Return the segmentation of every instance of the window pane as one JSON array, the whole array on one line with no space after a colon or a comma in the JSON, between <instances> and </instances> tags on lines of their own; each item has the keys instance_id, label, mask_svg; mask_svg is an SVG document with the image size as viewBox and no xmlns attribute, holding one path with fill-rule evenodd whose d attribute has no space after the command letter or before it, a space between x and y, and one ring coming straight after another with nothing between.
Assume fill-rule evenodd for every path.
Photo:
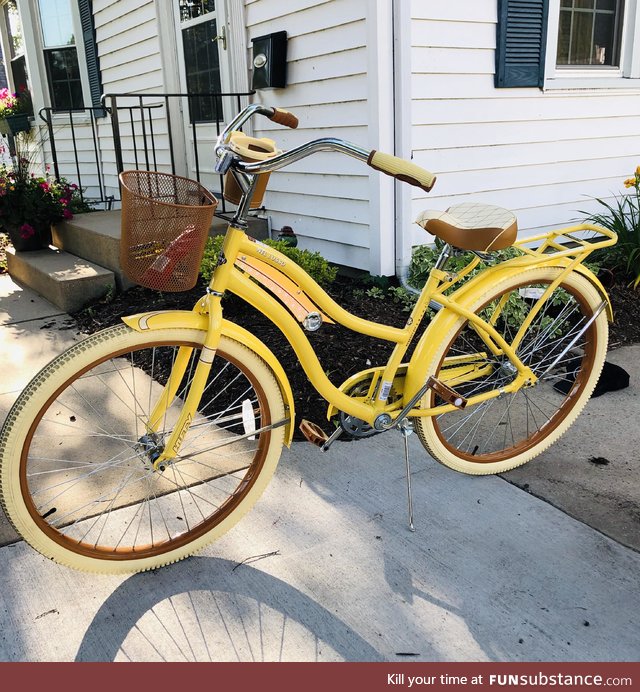
<instances>
[{"instance_id":1,"label":"window pane","mask_svg":"<svg viewBox=\"0 0 640 692\"><path fill-rule=\"evenodd\" d=\"M26 60L24 55L12 60L10 64L14 84L17 90L22 91L23 87L28 89L29 81L26 66Z\"/></svg>"},{"instance_id":2,"label":"window pane","mask_svg":"<svg viewBox=\"0 0 640 692\"><path fill-rule=\"evenodd\" d=\"M44 47L57 47L71 45L75 45L75 39L73 29L73 20L71 10L70 0L39 0L39 4Z\"/></svg>"},{"instance_id":3,"label":"window pane","mask_svg":"<svg viewBox=\"0 0 640 692\"><path fill-rule=\"evenodd\" d=\"M569 47L571 23L572 16L570 12L561 12L560 17L559 32L557 54L557 64L565 65L569 64Z\"/></svg>"},{"instance_id":4,"label":"window pane","mask_svg":"<svg viewBox=\"0 0 640 692\"><path fill-rule=\"evenodd\" d=\"M179 4L181 20L183 22L190 20L211 12L215 12L215 0L178 0Z\"/></svg>"},{"instance_id":5,"label":"window pane","mask_svg":"<svg viewBox=\"0 0 640 692\"><path fill-rule=\"evenodd\" d=\"M11 58L14 58L25 53L22 27L20 18L15 1L11 0L4 8L6 24L8 32L9 46L11 54Z\"/></svg>"},{"instance_id":6,"label":"window pane","mask_svg":"<svg viewBox=\"0 0 640 692\"><path fill-rule=\"evenodd\" d=\"M615 25L614 19L614 15L610 14L597 15L594 31L594 64L599 64L603 65L612 64L612 57L610 54L613 49Z\"/></svg>"},{"instance_id":7,"label":"window pane","mask_svg":"<svg viewBox=\"0 0 640 692\"><path fill-rule=\"evenodd\" d=\"M82 88L76 48L65 48L44 51L52 106L56 110L84 109Z\"/></svg>"},{"instance_id":8,"label":"window pane","mask_svg":"<svg viewBox=\"0 0 640 692\"><path fill-rule=\"evenodd\" d=\"M566 7L571 8L573 3L573 0L561 0L561 7Z\"/></svg>"},{"instance_id":9,"label":"window pane","mask_svg":"<svg viewBox=\"0 0 640 692\"><path fill-rule=\"evenodd\" d=\"M221 92L220 67L218 49L216 20L211 20L182 31L186 71L187 91L191 95ZM190 113L192 122L204 121L208 122L222 119L222 106L220 97L190 98Z\"/></svg>"},{"instance_id":10,"label":"window pane","mask_svg":"<svg viewBox=\"0 0 640 692\"><path fill-rule=\"evenodd\" d=\"M593 20L593 15L590 13L578 13L574 15L572 37L570 49L570 64L581 64L586 65L591 64L591 55Z\"/></svg>"},{"instance_id":11,"label":"window pane","mask_svg":"<svg viewBox=\"0 0 640 692\"><path fill-rule=\"evenodd\" d=\"M576 65L615 66L619 64L618 28L622 15L622 0L574 0L573 7L561 6L557 50L557 65Z\"/></svg>"}]
</instances>

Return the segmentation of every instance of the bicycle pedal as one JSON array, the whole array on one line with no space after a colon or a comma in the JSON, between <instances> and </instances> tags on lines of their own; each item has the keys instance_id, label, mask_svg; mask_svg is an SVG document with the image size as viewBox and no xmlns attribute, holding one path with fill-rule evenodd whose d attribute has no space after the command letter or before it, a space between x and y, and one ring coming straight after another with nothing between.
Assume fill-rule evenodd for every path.
<instances>
[{"instance_id":1,"label":"bicycle pedal","mask_svg":"<svg viewBox=\"0 0 640 692\"><path fill-rule=\"evenodd\" d=\"M433 376L430 376L427 382L427 387L432 390L442 399L447 403L459 409L464 409L469 401L453 389Z\"/></svg>"},{"instance_id":2,"label":"bicycle pedal","mask_svg":"<svg viewBox=\"0 0 640 692\"><path fill-rule=\"evenodd\" d=\"M323 447L326 442L328 441L329 437L318 425L304 418L299 425L299 429L307 440L311 443L319 447Z\"/></svg>"}]
</instances>

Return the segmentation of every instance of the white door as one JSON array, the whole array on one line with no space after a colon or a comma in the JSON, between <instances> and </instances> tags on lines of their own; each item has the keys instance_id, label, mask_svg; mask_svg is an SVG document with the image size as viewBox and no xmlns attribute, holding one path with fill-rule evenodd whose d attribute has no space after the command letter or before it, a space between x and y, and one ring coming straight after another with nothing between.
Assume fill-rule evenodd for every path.
<instances>
[{"instance_id":1,"label":"white door","mask_svg":"<svg viewBox=\"0 0 640 692\"><path fill-rule=\"evenodd\" d=\"M224 0L174 0L175 23L177 32L178 59L180 75L181 93L189 94L188 98L183 99L182 105L187 153L188 175L194 178L198 170L202 183L213 189L218 187L216 178L213 174L213 146L222 122L232 114L233 104L232 99L208 95L214 93L227 93L231 91L229 61L227 47L227 33Z\"/></svg>"}]
</instances>

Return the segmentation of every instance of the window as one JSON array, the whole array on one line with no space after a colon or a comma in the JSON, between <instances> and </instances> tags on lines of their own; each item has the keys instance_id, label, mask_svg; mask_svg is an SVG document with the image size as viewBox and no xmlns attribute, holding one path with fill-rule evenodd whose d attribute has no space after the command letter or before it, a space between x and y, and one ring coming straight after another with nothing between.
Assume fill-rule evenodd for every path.
<instances>
[{"instance_id":1,"label":"window","mask_svg":"<svg viewBox=\"0 0 640 692\"><path fill-rule=\"evenodd\" d=\"M495 84L496 88L515 87L539 87L545 90L554 89L638 88L640 75L640 0L498 0L498 15Z\"/></svg>"},{"instance_id":2,"label":"window","mask_svg":"<svg viewBox=\"0 0 640 692\"><path fill-rule=\"evenodd\" d=\"M223 119L222 98L212 96L196 97L200 94L221 93L220 59L218 49L218 35L216 11L214 0L178 0L179 6L187 92L195 97L190 99L189 109L191 122L215 122Z\"/></svg>"},{"instance_id":3,"label":"window","mask_svg":"<svg viewBox=\"0 0 640 692\"><path fill-rule=\"evenodd\" d=\"M558 66L604 66L617 67L620 63L620 31L623 8L623 0L561 0L560 7L557 53L556 62Z\"/></svg>"},{"instance_id":4,"label":"window","mask_svg":"<svg viewBox=\"0 0 640 692\"><path fill-rule=\"evenodd\" d=\"M83 92L74 32L70 0L38 0L42 31L42 43L51 103L54 110L75 110L84 108Z\"/></svg>"}]
</instances>

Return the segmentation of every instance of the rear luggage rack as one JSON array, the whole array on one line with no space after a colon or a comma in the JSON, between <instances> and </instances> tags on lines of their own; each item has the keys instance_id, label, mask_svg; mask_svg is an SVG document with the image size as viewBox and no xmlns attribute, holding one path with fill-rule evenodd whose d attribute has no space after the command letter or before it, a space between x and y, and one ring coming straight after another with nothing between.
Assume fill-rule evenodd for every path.
<instances>
[{"instance_id":1,"label":"rear luggage rack","mask_svg":"<svg viewBox=\"0 0 640 692\"><path fill-rule=\"evenodd\" d=\"M527 256L522 258L524 263L531 264L531 258L537 258L541 262L551 259L566 257L574 259L579 257L581 260L595 250L614 245L617 240L617 235L613 232L600 226L587 223L556 230L534 236L523 238L513 245ZM510 261L510 265L518 264L518 258Z\"/></svg>"}]
</instances>

